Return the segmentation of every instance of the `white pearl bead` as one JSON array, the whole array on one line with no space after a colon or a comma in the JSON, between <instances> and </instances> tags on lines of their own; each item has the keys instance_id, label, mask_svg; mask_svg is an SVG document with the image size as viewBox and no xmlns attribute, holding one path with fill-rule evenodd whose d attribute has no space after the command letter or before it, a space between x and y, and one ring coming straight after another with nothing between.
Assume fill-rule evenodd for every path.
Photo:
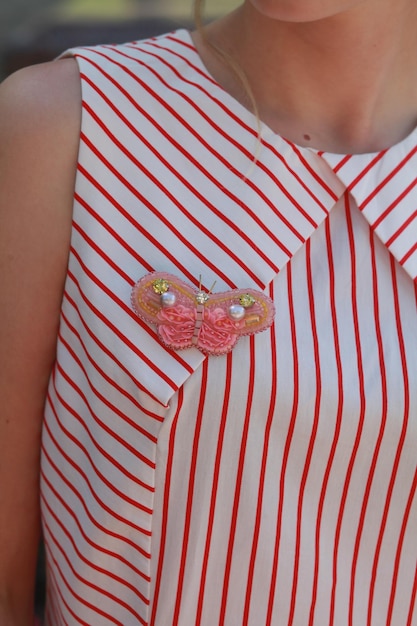
<instances>
[{"instance_id":1,"label":"white pearl bead","mask_svg":"<svg viewBox=\"0 0 417 626\"><path fill-rule=\"evenodd\" d=\"M163 307L170 307L174 306L176 301L176 297L174 293L169 291L162 294L161 295L161 302Z\"/></svg>"},{"instance_id":2,"label":"white pearl bead","mask_svg":"<svg viewBox=\"0 0 417 626\"><path fill-rule=\"evenodd\" d=\"M243 319L245 315L245 308L241 305L235 304L230 306L228 311L229 313L230 318L235 321L239 321Z\"/></svg>"}]
</instances>

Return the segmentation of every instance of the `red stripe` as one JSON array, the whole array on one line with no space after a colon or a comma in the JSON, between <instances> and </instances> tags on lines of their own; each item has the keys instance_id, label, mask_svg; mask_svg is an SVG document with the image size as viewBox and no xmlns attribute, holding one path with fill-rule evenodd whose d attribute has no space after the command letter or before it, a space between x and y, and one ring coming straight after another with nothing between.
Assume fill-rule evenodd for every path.
<instances>
[{"instance_id":1,"label":"red stripe","mask_svg":"<svg viewBox=\"0 0 417 626\"><path fill-rule=\"evenodd\" d=\"M112 289L97 278L96 274L88 269L81 257L75 249L71 248L73 255L78 261L86 276L90 278L102 291L108 295L110 299L132 318L153 337L154 333L146 323L139 318L133 310L131 306L116 296ZM78 225L74 224L74 227L85 240L87 244L91 246L104 261L110 262L109 258L84 232ZM176 384L169 379L162 370L156 368L153 362L148 359L143 353L134 349L135 353L140 354L142 360L146 362L159 376L165 380L176 389ZM100 313L99 316L122 340L127 345L132 347L133 345L115 326L110 323L109 319L104 316ZM166 351L185 368L191 373L195 370L181 358L177 353L165 348ZM127 281L131 287L135 283L127 276ZM117 272L122 275L121 271ZM89 308L93 308L91 304Z\"/></svg>"},{"instance_id":2,"label":"red stripe","mask_svg":"<svg viewBox=\"0 0 417 626\"><path fill-rule=\"evenodd\" d=\"M92 331L92 330L86 323L80 312L80 311L75 301L71 298L66 291L63 298L73 307L76 312L85 332L89 335L90 339L99 347L101 351L113 361L117 368L121 370L133 384L135 388L139 389L150 397L162 407L166 408L166 406L155 396L150 393L148 389L144 387L138 379L134 378L134 374L123 365L116 357L113 351L106 347L96 336ZM163 422L163 417L153 413L138 403L138 408L146 414L146 415L159 422Z\"/></svg>"},{"instance_id":3,"label":"red stripe","mask_svg":"<svg viewBox=\"0 0 417 626\"><path fill-rule=\"evenodd\" d=\"M392 617L398 581L399 571L401 564L401 558L406 530L410 519L410 514L412 506L417 490L417 469L416 469L405 509L395 558L393 578L389 603L387 614L387 626L391 626L392 622ZM407 625L411 624L416 592L416 586L413 587L410 602L410 610L408 618ZM416 573L415 586L417 580L417 567L416 569Z\"/></svg>"},{"instance_id":4,"label":"red stripe","mask_svg":"<svg viewBox=\"0 0 417 626\"><path fill-rule=\"evenodd\" d=\"M401 226L395 232L385 243L386 247L390 247L397 237L402 234L408 227L417 217L417 210L411 214L407 220L403 222Z\"/></svg>"},{"instance_id":5,"label":"red stripe","mask_svg":"<svg viewBox=\"0 0 417 626\"><path fill-rule=\"evenodd\" d=\"M130 444L114 430L101 420L93 409L88 399L88 395L82 391L68 373L57 362L56 369L73 389L88 409L89 415L100 429L105 432L139 460L148 465L151 469L155 469L155 463L139 452L136 447ZM153 492L153 488L140 481L135 475L129 475L124 467L117 462L113 455L108 453L97 443L87 425L87 421L84 421L70 405L66 403L63 397L59 396L60 401L65 408L70 411L88 434L91 441L99 453L128 477L139 484L147 490ZM65 346L71 356L78 365L90 390L94 396L109 408L114 416L115 420L129 421L119 409L108 401L92 384L87 371L83 365L81 360L63 337L59 335L60 340L63 346ZM134 429L138 430L137 425Z\"/></svg>"},{"instance_id":6,"label":"red stripe","mask_svg":"<svg viewBox=\"0 0 417 626\"><path fill-rule=\"evenodd\" d=\"M306 160L304 156L303 151L295 144L289 141L284 139L285 142L291 147L294 152L298 157L300 161L308 172L319 184L334 201L335 203L338 199L338 196L327 184L310 165ZM325 212L328 213L328 211Z\"/></svg>"},{"instance_id":7,"label":"red stripe","mask_svg":"<svg viewBox=\"0 0 417 626\"><path fill-rule=\"evenodd\" d=\"M358 383L359 388L360 408L358 416L358 425L352 451L350 457L343 488L336 527L333 557L333 575L330 610L330 618L332 622L334 621L337 579L339 547L341 531L346 505L353 470L362 436L364 424L366 404L364 371L360 333L357 280L358 270L354 236L353 232L350 202L350 197L347 192L345 195L345 207L348 237L349 241L351 264L351 291L352 313L357 361Z\"/></svg>"},{"instance_id":8,"label":"red stripe","mask_svg":"<svg viewBox=\"0 0 417 626\"><path fill-rule=\"evenodd\" d=\"M339 331L337 317L335 285L334 258L329 219L325 224L328 263L329 271L329 295L333 334L338 385L338 399L333 438L329 455L324 474L320 493L317 518L316 522L314 574L312 592L312 599L310 608L309 625L313 626L314 622L314 613L317 597L319 577L320 555L320 542L322 529L321 525L322 521L324 504L329 480L340 435L344 402L344 395L342 361L340 350ZM334 623L334 615L330 614L329 626Z\"/></svg>"},{"instance_id":9,"label":"red stripe","mask_svg":"<svg viewBox=\"0 0 417 626\"><path fill-rule=\"evenodd\" d=\"M417 566L415 572L414 581L412 595L410 601L409 614L408 612L407 625L405 626L413 626L413 623L415 615L414 609L416 604L417 590Z\"/></svg>"},{"instance_id":10,"label":"red stripe","mask_svg":"<svg viewBox=\"0 0 417 626\"><path fill-rule=\"evenodd\" d=\"M257 224L283 251L289 254L282 242L266 226L253 211L228 189L221 185L215 176L202 166L202 161L198 160L170 135L164 127L158 124L152 115L140 107L137 101L115 81L105 73L106 76L123 94L159 133L209 179L211 183L217 187L235 203L245 210ZM161 152L155 148L104 94L88 78L82 76L122 121L146 146L174 176L203 203L242 238L248 241L243 232L238 229L233 221L229 219L222 213L202 194L167 160L163 158ZM109 130L89 106L84 102L84 107L96 122L118 147L159 188L168 196L170 200L192 221L197 222L178 202L175 196L148 170L144 166ZM222 165L235 174L238 180L242 179L242 175L227 161L197 134L195 130L182 119L173 109L169 108L174 117L183 123L189 132L198 138L207 150L215 155ZM245 183L254 189L268 206L299 239L304 240L301 236L277 209L276 205L270 201L268 197L248 179L245 179ZM206 235L214 241L221 248L223 243L215 238L213 234L198 221L198 225ZM263 257L263 252L257 247L257 252L267 263L271 263L268 257ZM280 183L281 190L294 203L295 201ZM160 101L163 105L167 106L165 101ZM126 180L124 185L129 186Z\"/></svg>"},{"instance_id":11,"label":"red stripe","mask_svg":"<svg viewBox=\"0 0 417 626\"><path fill-rule=\"evenodd\" d=\"M139 527L128 519L121 517L118 513L107 506L94 489L87 475L83 470L69 455L65 453L61 446L59 446L57 440L52 434L51 430L48 428L48 433L56 448L65 460L80 476L83 479L95 501L108 513L114 518L138 532L144 535L148 536L152 535L150 531L144 528ZM69 439L79 448L85 453L78 441L64 428L55 410L54 411L57 423L62 433ZM150 557L145 552L144 555ZM122 498L127 501L127 498ZM52 403L51 406L54 409Z\"/></svg>"},{"instance_id":12,"label":"red stripe","mask_svg":"<svg viewBox=\"0 0 417 626\"><path fill-rule=\"evenodd\" d=\"M122 52L119 48L111 51L144 67L158 79L166 89L177 94L199 113L199 114L215 131L236 148L250 161L251 161L273 180L280 190L286 196L305 219L314 225L315 223L307 212L287 190L278 177L274 176L273 171L261 162L254 159L253 153L246 150L241 143L236 141L230 134L226 133L215 122L215 116L210 116L197 105L195 101L188 97L184 91L173 88L171 84L167 83L156 71L153 66L145 63L137 58ZM149 84L139 79L138 75L128 70L112 58L102 53L98 53L112 63L122 68L166 109L175 118L211 153L225 166L241 179L243 175L228 161L207 142L203 138L174 108L169 106L165 99L161 99L157 93L150 88ZM199 89L248 132L258 138L256 131L248 126L228 108L206 91L199 85L188 81L165 61L159 57L156 57L160 63L167 65L184 83L190 84ZM289 166L279 152L259 137L261 144L269 149L283 164L287 170L320 207L327 215L327 209L293 170ZM90 59L83 58L93 65L115 85L123 92L127 99L131 100L135 107L169 139L163 128L157 126L155 120L140 108L137 102L110 76ZM268 197L263 194L260 188L247 179L245 179L252 187L259 194L269 203ZM318 178L319 182L333 198L333 192ZM311 175L316 175L308 164L302 160ZM271 202L271 207L277 215L281 215ZM156 56L145 51L147 55ZM292 229L292 225L288 223L288 227Z\"/></svg>"},{"instance_id":13,"label":"red stripe","mask_svg":"<svg viewBox=\"0 0 417 626\"><path fill-rule=\"evenodd\" d=\"M164 245L160 243L158 239L152 236L140 222L134 219L133 215L122 206L110 193L110 192L100 185L94 175L89 173L80 163L78 166L79 172L83 174L86 178L112 205L124 218L132 224L137 231L144 235L150 244L160 251L164 258L167 258L173 266L178 267L179 269L187 278L191 282L196 281L195 276L188 271L185 267L181 265L176 255L170 252ZM151 205L143 198L141 198L141 202L143 202L148 209L151 209ZM152 270L156 268L151 268Z\"/></svg>"},{"instance_id":14,"label":"red stripe","mask_svg":"<svg viewBox=\"0 0 417 626\"><path fill-rule=\"evenodd\" d=\"M328 211L325 206L307 185L289 165L277 149L265 140L256 128L245 123L242 117L236 114L220 100L213 95L212 91L207 90L197 82L186 79L177 69L158 54L152 53L147 50L142 51L157 60L171 70L182 82L199 90L208 99L214 103L238 125L258 140L261 145L270 152L283 164L287 171L297 182L302 188L327 215ZM172 89L168 84L164 83L166 87L170 88L179 95L203 117L205 121L209 124L220 134L265 173L277 186L281 186L279 179L274 175L274 171L266 166L263 162L255 159L253 153L249 152L229 134L225 133L215 122L216 116L209 116L190 98L181 90ZM192 63L189 59L171 49L167 49L153 42L151 46L159 50L163 50L174 57L174 64L178 58L211 83L210 88L212 84L222 89L212 77ZM297 205L297 210L314 226L318 226L309 213L301 205ZM136 57L125 55L116 49L119 54L142 64ZM128 47L135 49L133 45ZM183 42L176 40L179 44ZM166 38L172 40L176 38Z\"/></svg>"},{"instance_id":15,"label":"red stripe","mask_svg":"<svg viewBox=\"0 0 417 626\"><path fill-rule=\"evenodd\" d=\"M160 151L156 149L120 111L96 86L92 85L107 104L131 131L137 136L150 152L156 156L164 167L174 175L192 194L218 217L242 239L253 247L259 256L276 271L276 267L260 248L254 245L253 240L246 233L239 229L234 221L230 219L210 201L207 196L201 193L191 184L190 180L180 174L179 170L174 167L172 163L163 157ZM230 252L229 248L225 248L222 242L207 228L202 225L200 221L191 214L185 208L160 180L147 169L142 162L138 159L110 132L108 128L88 105L84 102L84 107L95 121L109 137L114 144L146 175L193 224L198 226L201 231L219 247ZM216 177L203 167L202 162L196 159L161 126L157 125L154 119L142 110L140 111L148 119L169 142L199 170L225 195L246 212L255 222L285 253L289 255L288 250L283 244L259 217L235 195L221 184ZM281 221L303 242L301 235L291 227L287 220L279 214ZM264 202L277 213L276 206L263 194L258 191ZM110 168L109 162L100 154L100 159ZM117 174L124 183L130 190L130 183ZM245 183L251 187L251 182L246 179ZM228 162L228 169L232 170L232 166ZM161 221L166 219L160 216ZM189 240L187 245L191 248ZM157 215L155 207L153 211ZM236 257L232 256L236 262Z\"/></svg>"},{"instance_id":16,"label":"red stripe","mask_svg":"<svg viewBox=\"0 0 417 626\"><path fill-rule=\"evenodd\" d=\"M200 437L206 397L207 385L208 361L203 361L202 374L202 381L198 405L192 450L192 454L189 475L187 501L186 505L184 530L182 542L181 559L178 575L177 593L176 595L172 626L177 626L180 622L180 613L181 603L184 581L185 570L188 552L188 548L192 514L195 483L195 478L200 441Z\"/></svg>"},{"instance_id":17,"label":"red stripe","mask_svg":"<svg viewBox=\"0 0 417 626\"><path fill-rule=\"evenodd\" d=\"M48 534L48 539L52 541L58 549L72 573L74 577L87 587L107 597L117 603L117 598L104 589L100 589L98 586L83 578L76 572L69 558L56 538L46 521L44 521L44 528ZM123 626L123 623L116 619L111 615L102 610L96 605L92 604L75 592L75 590L71 587L63 573L62 569L56 558L53 557L56 569L59 573L63 582L75 600L90 609L95 613L105 618L118 626ZM147 626L138 614L134 613L136 619L145 626ZM122 603L119 599L118 603L123 605L126 603ZM69 604L65 606L69 609ZM129 608L127 604L125 608ZM129 610L132 614L132 609ZM85 622L79 622L84 624Z\"/></svg>"},{"instance_id":18,"label":"red stripe","mask_svg":"<svg viewBox=\"0 0 417 626\"><path fill-rule=\"evenodd\" d=\"M82 271L84 279L86 277L97 287L108 296L111 301L120 308L123 313L126 314L146 330L152 337L153 335L148 325L143 322L135 313L132 308L129 301L126 302L118 297L111 288L100 280L93 271L88 268L80 254L74 247L71 247L72 256L76 259ZM69 271L69 275L72 279L75 285L77 286L84 301L95 314L127 347L144 361L162 378L174 389L176 389L176 384L168 378L164 372L155 367L154 363L149 359L110 321L109 317L106 317L97 307L96 308L82 291L79 282L73 274ZM181 366L183 363L177 356L177 360L181 361ZM188 366L191 371L193 370Z\"/></svg>"},{"instance_id":19,"label":"red stripe","mask_svg":"<svg viewBox=\"0 0 417 626\"><path fill-rule=\"evenodd\" d=\"M401 194L398 195L394 201L388 206L386 210L382 212L375 222L372 224L372 228L376 229L382 222L404 199L417 184L417 176L416 179L411 182L404 190ZM405 228L405 224L403 224L401 230ZM417 215L417 211L415 211L413 216ZM387 242L386 245L390 245ZM411 220L409 218L407 221Z\"/></svg>"},{"instance_id":20,"label":"red stripe","mask_svg":"<svg viewBox=\"0 0 417 626\"><path fill-rule=\"evenodd\" d=\"M378 164L379 161L382 160L386 153L386 150L383 150L374 157L368 164L348 186L346 191L352 191L356 185L360 182L373 167Z\"/></svg>"},{"instance_id":21,"label":"red stripe","mask_svg":"<svg viewBox=\"0 0 417 626\"><path fill-rule=\"evenodd\" d=\"M52 563L56 566L50 568L50 576L52 580L48 582L53 584L55 595L60 597L60 605L57 605L57 608L60 612L60 620L57 624L61 624L61 620L67 626L73 626L74 622L82 626L92 626L83 620L73 611L64 597L63 592L63 586L56 579L55 572L58 572L64 585L71 593L75 598L79 600L88 607L93 609L95 612L95 607L91 606L85 602L83 602L78 596L74 594L69 585L67 580L63 577L62 572L56 560L49 549L48 542L46 542L47 561ZM66 621L62 612L62 607L65 607L73 619L70 624Z\"/></svg>"},{"instance_id":22,"label":"red stripe","mask_svg":"<svg viewBox=\"0 0 417 626\"><path fill-rule=\"evenodd\" d=\"M410 249L399 261L400 265L404 265L409 258L417 251L417 241Z\"/></svg>"},{"instance_id":23,"label":"red stripe","mask_svg":"<svg viewBox=\"0 0 417 626\"><path fill-rule=\"evenodd\" d=\"M223 404L218 437L210 502L210 507L208 519L208 526L202 568L198 598L198 602L196 614L196 622L195 626L201 626L205 587L211 544L216 506L222 455L226 424L228 415L231 386L232 372L232 351L226 355L226 368L225 389L223 395Z\"/></svg>"},{"instance_id":24,"label":"red stripe","mask_svg":"<svg viewBox=\"0 0 417 626\"><path fill-rule=\"evenodd\" d=\"M41 472L43 482L47 485L49 490L51 491L61 507L69 514L81 535L84 541L96 551L106 555L121 563L146 582L150 582L150 578L133 565L131 561L124 558L121 554L112 551L108 549L103 545L98 544L90 539L86 533L82 524L80 523L79 518L66 502L57 489L54 488L53 484L48 478L45 472ZM127 586L132 587L139 596L140 596L144 603L148 604L150 600L141 594L137 588L130 585L127 581L123 581ZM56 466L52 463L50 458L46 455L52 467L56 470ZM45 505L49 510L47 498L43 498ZM102 527L101 531L106 532L106 530ZM89 520L93 521L91 516ZM64 480L67 484L68 480Z\"/></svg>"},{"instance_id":25,"label":"red stripe","mask_svg":"<svg viewBox=\"0 0 417 626\"><path fill-rule=\"evenodd\" d=\"M374 235L371 230L369 234L371 257L373 286L374 318L378 356L380 368L381 384L381 399L382 403L380 427L377 440L375 445L370 468L366 483L365 489L355 543L351 569L351 579L349 609L349 626L355 626L353 619L356 576L360 548L370 494L375 474L376 467L381 447L387 419L388 402L386 369L384 357L382 334L380 318L377 270L375 254L375 246Z\"/></svg>"},{"instance_id":26,"label":"red stripe","mask_svg":"<svg viewBox=\"0 0 417 626\"><path fill-rule=\"evenodd\" d=\"M246 450L250 423L254 389L255 367L255 338L252 334L249 338L250 346L250 366L245 419L240 448L237 472L231 523L230 526L228 548L226 558L225 569L223 583L221 603L218 625L223 626L225 623L231 570L238 515Z\"/></svg>"},{"instance_id":27,"label":"red stripe","mask_svg":"<svg viewBox=\"0 0 417 626\"><path fill-rule=\"evenodd\" d=\"M161 536L157 569L155 577L155 586L152 609L149 622L149 626L155 626L159 601L165 555L165 549L167 538L167 532L169 512L169 500L173 465L175 436L179 417L183 402L183 386L178 391L178 405L173 420L169 439L165 483L163 508L162 513Z\"/></svg>"},{"instance_id":28,"label":"red stripe","mask_svg":"<svg viewBox=\"0 0 417 626\"><path fill-rule=\"evenodd\" d=\"M84 134L81 138L84 142L116 178L160 220L179 240L188 249L208 267L222 278L222 280L232 288L237 287L230 282L230 278L222 271L210 261L200 249L193 245L187 237L172 225L174 224L142 195L137 188L126 179L117 168L103 156ZM196 223L201 231L231 258L247 272L258 286L263 286L259 279L249 267L245 266L241 258L234 254L226 245L216 238L210 231L194 218L189 213L181 204L174 194L168 191L161 181L149 172L141 162L128 152L126 148L119 142L108 132L109 137L113 140L118 147L135 165L140 170L151 180L153 184L163 192L174 206L178 209L192 221ZM106 126L102 125L102 129L107 132ZM202 202L205 198L201 196L199 198ZM97 123L101 124L100 120L97 118Z\"/></svg>"},{"instance_id":29,"label":"red stripe","mask_svg":"<svg viewBox=\"0 0 417 626\"><path fill-rule=\"evenodd\" d=\"M179 76L183 81L194 86L203 92L205 96L215 103L236 123L261 142L262 146L272 153L284 166L305 192L307 192L318 206L327 214L328 210L313 192L308 184L301 179L296 172L289 165L280 152L272 145L266 142L263 137L259 137L259 132L257 128L246 124L241 115L237 115L220 100L215 97L212 93L196 83L187 80L179 74ZM200 70L196 65L190 62L188 58L180 55L171 49L167 49L166 52L179 57L196 72L203 76L207 81L216 85L221 89L217 82L205 71ZM297 153L309 174L313 176L326 191L335 201L337 198L333 191L325 185L324 181L317 175L303 158L301 153L298 150ZM198 55L195 47L174 36L168 36L167 40L173 41ZM258 161L256 163L276 184L280 184L278 180L274 175L273 170L269 169L262 163ZM226 134L226 138L236 147L242 150L249 159L253 160L253 154L248 152L238 143L233 140L233 138ZM297 208L302 214L313 225L317 225L309 214L299 204ZM211 124L218 132L222 133L222 131L215 123L214 119L206 116L207 122ZM296 146L291 144L294 150L296 150ZM151 44L157 48L157 44ZM162 58L158 60L164 62ZM189 104L193 104L191 100Z\"/></svg>"},{"instance_id":30,"label":"red stripe","mask_svg":"<svg viewBox=\"0 0 417 626\"><path fill-rule=\"evenodd\" d=\"M311 242L309 239L306 244L306 267L308 286L311 328L314 349L316 388L315 403L312 428L302 476L300 484L297 512L296 535L293 578L291 596L290 611L288 621L288 625L293 624L296 604L301 542L301 531L303 512L304 495L318 428L321 403L322 382L321 375L319 344L317 332L313 282L311 263Z\"/></svg>"},{"instance_id":31,"label":"red stripe","mask_svg":"<svg viewBox=\"0 0 417 626\"><path fill-rule=\"evenodd\" d=\"M71 481L68 480L51 458L44 445L42 449L42 454L47 460L54 472L65 485L74 495L80 503L84 513L92 524L101 532L110 537L110 543L114 544L114 540L120 541L122 544L126 544L136 553L135 560L142 556L148 560L151 555L145 551L138 544L134 542L127 536L116 533L108 528L102 526L91 514L91 502L86 503ZM52 434L48 424L44 428L60 452L61 450ZM149 582L149 577L131 565L134 571L142 578ZM76 515L74 511L73 515Z\"/></svg>"},{"instance_id":32,"label":"red stripe","mask_svg":"<svg viewBox=\"0 0 417 626\"><path fill-rule=\"evenodd\" d=\"M250 561L246 590L244 611L242 624L249 624L250 606L251 600L257 551L259 540L263 506L265 493L265 481L267 464L270 448L270 436L275 413L277 394L277 380L278 376L277 367L277 354L275 329L273 325L270 330L271 356L271 378L272 382L270 394L270 400L264 436L264 441L259 483L258 492L259 496L258 498ZM273 284L271 283L269 291L269 294L272 300L274 296Z\"/></svg>"},{"instance_id":33,"label":"red stripe","mask_svg":"<svg viewBox=\"0 0 417 626\"><path fill-rule=\"evenodd\" d=\"M417 151L417 146L415 146L394 169L390 171L389 175L383 180L374 188L372 192L361 204L359 208L362 211L379 193L396 175L412 157ZM381 158L384 156L387 151L385 150L380 153L374 160L372 163L373 164L377 161L378 157ZM356 180L355 183L361 178L362 178L369 168L368 166ZM350 191L353 188L354 184L352 183L349 187Z\"/></svg>"},{"instance_id":34,"label":"red stripe","mask_svg":"<svg viewBox=\"0 0 417 626\"><path fill-rule=\"evenodd\" d=\"M157 367L152 359L142 352L139 347L134 344L113 324L110 321L98 308L94 306L84 293L78 281L69 269L68 275L77 287L80 295L84 302L88 307L104 325L112 331L122 342L127 347L175 391L178 385L168 377L165 372ZM85 274L95 284L130 317L131 317L140 325L151 334L150 328L136 316L134 312L124 302L117 298L109 288L105 285L91 272L87 269L75 250L71 249L72 253L79 263ZM192 367L180 358L177 353L169 352L190 374L193 370Z\"/></svg>"},{"instance_id":35,"label":"red stripe","mask_svg":"<svg viewBox=\"0 0 417 626\"><path fill-rule=\"evenodd\" d=\"M209 75L205 69L203 70L198 67L190 61L189 56L190 52L194 53L197 57L198 54L196 49L193 44L188 43L183 40L176 38L174 33L173 35L167 35L165 40L175 42L178 46L182 46L187 49L186 53L188 56L184 56L180 54L171 48L166 48L158 44L160 40L150 42L150 46L152 47L163 50L168 53L179 58L183 61L189 66L197 73L214 86L218 86L217 82L214 78ZM127 47L132 47L135 49L135 45ZM144 49L144 53L148 51Z\"/></svg>"},{"instance_id":36,"label":"red stripe","mask_svg":"<svg viewBox=\"0 0 417 626\"><path fill-rule=\"evenodd\" d=\"M68 329L77 339L83 351L83 355L89 363L106 382L109 386L114 388L118 393L128 399L135 407L138 411L142 411L143 409L138 402L135 397L130 394L124 389L118 385L116 381L108 375L103 370L87 349L83 340L80 334L75 327L71 325L64 312L60 312L62 321L66 325ZM141 426L138 421L131 418L124 412L117 410L117 416L153 444L157 444L157 436L152 433ZM159 422L164 421L162 417L152 414L150 411L148 415ZM95 391L98 398L103 399L102 395ZM110 406L110 404L103 400Z\"/></svg>"},{"instance_id":37,"label":"red stripe","mask_svg":"<svg viewBox=\"0 0 417 626\"><path fill-rule=\"evenodd\" d=\"M74 443L82 452L96 475L110 491L132 506L139 509L149 515L153 513L152 509L143 505L138 501L131 498L115 487L111 481L105 477L103 473L99 470L92 456L78 438L65 428L62 422L59 422L61 429L68 439ZM89 412L88 417L92 417L97 424L114 439L141 461L152 469L154 469L154 463L135 450L135 448L129 444L118 435L99 420L92 410L85 396L82 392L60 367L57 364L57 370L84 402ZM90 439L102 456L129 478L136 483L136 478L129 476L126 470L108 453L96 443L92 437L90 432L82 418L64 399L59 393L55 385L55 390L58 399L62 407L68 411L79 423L87 433ZM141 484L143 487L152 492L152 488Z\"/></svg>"},{"instance_id":38,"label":"red stripe","mask_svg":"<svg viewBox=\"0 0 417 626\"><path fill-rule=\"evenodd\" d=\"M145 258L140 255L138 251L133 248L126 242L125 238L112 228L107 221L83 198L76 192L74 194L74 200L80 204L96 221L104 229L111 235L118 244L122 247L148 272L152 272L154 268L149 264ZM80 173L87 174L86 170L79 164L78 169ZM114 269L120 270L120 267L116 264L114 264ZM125 278L128 282L132 279L124 274ZM99 252L103 253L102 248Z\"/></svg>"},{"instance_id":39,"label":"red stripe","mask_svg":"<svg viewBox=\"0 0 417 626\"><path fill-rule=\"evenodd\" d=\"M278 571L281 542L283 511L285 496L285 482L289 456L292 443L298 411L299 397L299 356L295 317L293 294L293 286L291 264L286 265L287 277L287 285L289 316L290 321L293 368L293 402L291 415L284 448L282 464L279 480L279 491L277 517L274 552L269 593L269 597L266 621L266 626L272 626L273 612Z\"/></svg>"},{"instance_id":40,"label":"red stripe","mask_svg":"<svg viewBox=\"0 0 417 626\"><path fill-rule=\"evenodd\" d=\"M89 247L96 252L96 254L100 257L126 282L132 287L136 283L132 279L130 275L123 271L118 263L117 263L106 254L101 246L100 246L90 237L86 233L78 223L73 219L73 230L77 231L81 236ZM85 208L85 204L83 200L76 197L76 200L80 202L78 203ZM151 267L148 271L152 271Z\"/></svg>"},{"instance_id":41,"label":"red stripe","mask_svg":"<svg viewBox=\"0 0 417 626\"><path fill-rule=\"evenodd\" d=\"M400 313L395 261L393 257L390 257L394 304L399 346L399 350L401 358L402 374L404 382L404 388L403 392L404 402L404 411L401 431L386 497L382 519L375 552L370 588L368 611L368 624L372 625L372 615L378 566L383 538L385 533L393 492L397 476L399 465L407 431L409 419L410 397L409 381L404 341ZM388 474L388 467L386 467L387 472Z\"/></svg>"},{"instance_id":42,"label":"red stripe","mask_svg":"<svg viewBox=\"0 0 417 626\"><path fill-rule=\"evenodd\" d=\"M136 586L123 579L115 574L110 570L105 569L94 562L89 560L80 551L71 532L67 528L64 524L60 516L58 516L50 506L45 498L42 498L43 505L49 511L50 517L54 520L56 527L59 527L71 545L76 556L84 564L80 567L83 569L85 565L96 573L101 574L111 579L110 586L114 582L118 583L129 590L141 600L145 604L149 603L146 597L140 593ZM134 615L138 619L137 613L126 603L119 598L111 594L101 587L85 583L100 593L108 597L118 604L122 606ZM59 542L56 537L53 542L58 546L60 551L65 557L68 564L69 562L66 550ZM75 567L71 566L73 573L76 572ZM79 580L82 580L80 576L76 575ZM50 534L52 528L48 526ZM57 495L55 489L53 494Z\"/></svg>"},{"instance_id":43,"label":"red stripe","mask_svg":"<svg viewBox=\"0 0 417 626\"><path fill-rule=\"evenodd\" d=\"M352 156L353 155L347 155L342 158L341 159L337 165L332 168L334 172L334 173L338 173L343 167L343 166L351 160Z\"/></svg>"}]
</instances>

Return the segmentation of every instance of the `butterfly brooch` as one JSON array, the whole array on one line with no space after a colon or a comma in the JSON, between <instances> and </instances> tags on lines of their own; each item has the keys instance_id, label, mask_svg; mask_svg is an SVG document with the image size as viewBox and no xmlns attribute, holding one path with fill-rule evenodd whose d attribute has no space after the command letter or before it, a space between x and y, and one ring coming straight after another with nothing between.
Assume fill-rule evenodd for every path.
<instances>
[{"instance_id":1,"label":"butterfly brooch","mask_svg":"<svg viewBox=\"0 0 417 626\"><path fill-rule=\"evenodd\" d=\"M163 344L172 349L179 350L195 347L205 354L221 355L230 351L241 336L254 334L265 330L271 326L275 313L275 308L272 300L262 292L252 289L237 289L219 293L212 293L213 286L209 292L193 288L176 276L160 272L153 272L143 277L134 285L131 298L133 309L140 318L151 324L156 325L159 338Z\"/></svg>"}]
</instances>

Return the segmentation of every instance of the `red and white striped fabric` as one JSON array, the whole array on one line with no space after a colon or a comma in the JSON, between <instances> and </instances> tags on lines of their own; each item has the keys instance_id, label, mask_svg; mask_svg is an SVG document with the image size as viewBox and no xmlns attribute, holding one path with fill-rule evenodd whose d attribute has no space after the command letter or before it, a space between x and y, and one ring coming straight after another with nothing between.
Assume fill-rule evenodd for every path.
<instances>
[{"instance_id":1,"label":"red and white striped fabric","mask_svg":"<svg viewBox=\"0 0 417 626\"><path fill-rule=\"evenodd\" d=\"M417 626L417 501L417 131L387 152L345 157L298 148L263 126L260 146L254 116L221 89L203 67L187 32L180 31L145 42L74 50L82 76L83 114L70 261L63 303L56 365L51 377L43 437L42 500L48 567L47 624L190 626ZM238 287L265 290L276 303L276 323L266 332L241 339L229 355L208 358L195 349L175 353L159 343L154 330L135 315L129 302L133 284L152 270L172 273L194 285L216 283L215 291Z\"/></svg>"}]
</instances>

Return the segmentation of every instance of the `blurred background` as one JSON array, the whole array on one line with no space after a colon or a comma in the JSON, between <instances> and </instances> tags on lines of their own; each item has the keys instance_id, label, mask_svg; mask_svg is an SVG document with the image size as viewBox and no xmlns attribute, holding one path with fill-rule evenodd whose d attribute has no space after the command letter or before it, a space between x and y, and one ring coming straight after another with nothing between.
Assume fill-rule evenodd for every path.
<instances>
[{"instance_id":1,"label":"blurred background","mask_svg":"<svg viewBox=\"0 0 417 626\"><path fill-rule=\"evenodd\" d=\"M192 27L192 0L0 0L0 79L23 66L52 59L67 47L79 45L92 45L100 43L120 43L157 34L183 26ZM240 4L240 0L206 0L205 15L208 20L225 13Z\"/></svg>"}]
</instances>

